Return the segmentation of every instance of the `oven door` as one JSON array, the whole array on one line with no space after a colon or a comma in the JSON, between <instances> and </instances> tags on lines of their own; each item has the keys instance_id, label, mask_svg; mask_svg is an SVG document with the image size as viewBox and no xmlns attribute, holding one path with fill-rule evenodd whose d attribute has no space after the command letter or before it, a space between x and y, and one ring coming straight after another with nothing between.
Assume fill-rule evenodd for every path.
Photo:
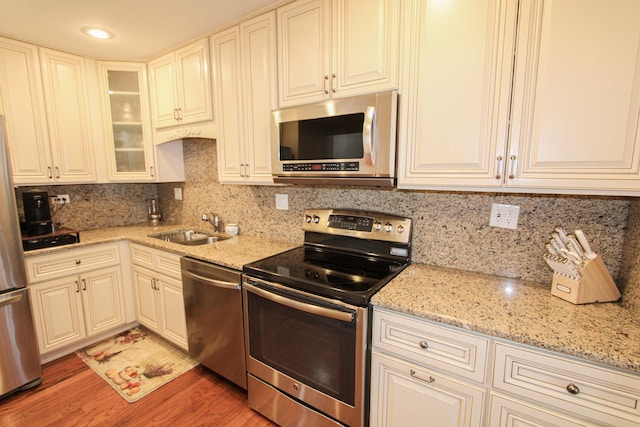
<instances>
[{"instance_id":1,"label":"oven door","mask_svg":"<svg viewBox=\"0 0 640 427\"><path fill-rule=\"evenodd\" d=\"M249 373L281 392L347 425L356 426L362 425L365 412L365 389L367 308L348 305L334 301L299 293L283 286L246 276L243 285L245 312L245 336L247 348L247 367Z\"/></svg>"}]
</instances>

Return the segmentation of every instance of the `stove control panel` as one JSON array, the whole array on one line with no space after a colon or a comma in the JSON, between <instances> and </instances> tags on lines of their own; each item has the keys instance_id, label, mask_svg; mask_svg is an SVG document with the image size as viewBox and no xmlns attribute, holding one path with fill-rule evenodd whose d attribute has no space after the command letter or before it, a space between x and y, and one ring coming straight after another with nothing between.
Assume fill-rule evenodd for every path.
<instances>
[{"instance_id":1,"label":"stove control panel","mask_svg":"<svg viewBox=\"0 0 640 427\"><path fill-rule=\"evenodd\" d=\"M402 243L410 243L411 225L411 219L384 213L369 211L355 211L331 209L319 209L315 210L306 210L302 230L328 234L335 234L354 237Z\"/></svg>"}]
</instances>

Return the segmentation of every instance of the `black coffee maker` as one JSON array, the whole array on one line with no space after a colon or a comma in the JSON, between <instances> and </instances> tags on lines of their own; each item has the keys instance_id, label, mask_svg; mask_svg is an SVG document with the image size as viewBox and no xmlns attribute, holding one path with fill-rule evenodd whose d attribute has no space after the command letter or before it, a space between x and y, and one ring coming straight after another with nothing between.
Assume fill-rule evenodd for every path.
<instances>
[{"instance_id":1,"label":"black coffee maker","mask_svg":"<svg viewBox=\"0 0 640 427\"><path fill-rule=\"evenodd\" d=\"M28 236L35 236L49 234L53 232L53 228L49 203L48 192L40 190L28 190L23 193L23 202L25 217L25 229Z\"/></svg>"}]
</instances>

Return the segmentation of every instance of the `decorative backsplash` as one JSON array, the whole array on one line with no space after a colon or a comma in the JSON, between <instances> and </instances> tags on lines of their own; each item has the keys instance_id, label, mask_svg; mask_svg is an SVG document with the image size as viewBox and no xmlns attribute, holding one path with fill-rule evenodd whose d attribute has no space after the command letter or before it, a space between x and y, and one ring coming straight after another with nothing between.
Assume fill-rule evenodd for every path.
<instances>
[{"instance_id":1,"label":"decorative backsplash","mask_svg":"<svg viewBox=\"0 0 640 427\"><path fill-rule=\"evenodd\" d=\"M583 229L596 250L602 257L614 278L620 269L627 216L631 199L618 197L595 197L411 191L349 187L295 186L254 186L220 185L217 180L217 161L214 141L193 139L184 141L184 151L186 182L182 184L162 184L157 187L160 202L168 219L203 227L210 227L199 220L203 213L215 212L226 222L239 223L240 232L299 243L303 241L301 226L304 210L310 208L350 208L381 211L414 218L413 260L417 262L551 283L552 272L542 259L544 244L555 227L560 225L570 230ZM489 218L492 203L520 205L520 216L517 230L489 227ZM275 194L288 194L290 210L275 210ZM184 201L172 200L175 186L183 188Z\"/></svg>"},{"instance_id":2,"label":"decorative backsplash","mask_svg":"<svg viewBox=\"0 0 640 427\"><path fill-rule=\"evenodd\" d=\"M71 194L71 203L56 214L54 221L68 227L82 230L147 222L147 199L157 196L165 223L180 223L206 229L211 226L199 220L203 213L217 213L224 223L233 222L239 224L240 233L299 243L303 241L301 223L305 208L347 208L382 211L413 218L413 261L551 284L552 272L542 259L544 244L555 227L560 225L569 230L582 229L622 290L625 302L640 306L640 268L636 267L640 258L640 202L636 198L415 191L364 187L254 186L223 185L218 182L215 140L184 139L184 152L186 183L69 185L40 187L52 194ZM492 202L521 206L517 230L489 227L489 219ZM288 194L289 210L275 210L275 194ZM183 200L174 200L174 188L182 188ZM16 190L20 205L22 188Z\"/></svg>"}]
</instances>

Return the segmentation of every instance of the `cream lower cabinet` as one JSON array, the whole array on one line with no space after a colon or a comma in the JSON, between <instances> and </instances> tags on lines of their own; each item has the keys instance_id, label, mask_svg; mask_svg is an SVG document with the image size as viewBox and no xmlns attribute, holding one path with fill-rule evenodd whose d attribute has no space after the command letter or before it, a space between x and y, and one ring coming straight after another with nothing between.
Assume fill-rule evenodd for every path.
<instances>
[{"instance_id":1,"label":"cream lower cabinet","mask_svg":"<svg viewBox=\"0 0 640 427\"><path fill-rule=\"evenodd\" d=\"M514 427L587 426L630 427L640 425L640 374L628 372L557 353L480 334L467 332L460 329L374 306L373 321L370 408L371 426L425 426Z\"/></svg>"},{"instance_id":2,"label":"cream lower cabinet","mask_svg":"<svg viewBox=\"0 0 640 427\"><path fill-rule=\"evenodd\" d=\"M487 339L464 333L455 330L376 308L373 317L373 347L371 377L371 407L370 420L371 426L440 426L444 427L481 426L484 418L484 402L487 391L484 385L489 343Z\"/></svg>"},{"instance_id":3,"label":"cream lower cabinet","mask_svg":"<svg viewBox=\"0 0 640 427\"><path fill-rule=\"evenodd\" d=\"M187 334L180 265L180 256L178 255L132 243L130 247L134 293L136 303L136 319L143 325L182 348L188 350Z\"/></svg>"},{"instance_id":4,"label":"cream lower cabinet","mask_svg":"<svg viewBox=\"0 0 640 427\"><path fill-rule=\"evenodd\" d=\"M589 425L627 427L640 425L640 376L625 372L583 362L555 354L496 341L494 349L495 357L492 404L490 424L494 426L520 425L514 420L529 420L527 425L548 426L543 417L535 414L535 408L540 408L547 418L557 418L557 425ZM500 394L509 393L514 396L511 402L505 402ZM522 410L523 406L532 410Z\"/></svg>"},{"instance_id":5,"label":"cream lower cabinet","mask_svg":"<svg viewBox=\"0 0 640 427\"><path fill-rule=\"evenodd\" d=\"M640 30L640 3L634 0L597 1L561 0L549 2L538 0L481 0L472 3L427 0L415 2L410 34L416 34L416 38L403 40L406 61L400 110L398 187L417 188L592 194L620 194L637 195L640 182Z\"/></svg>"},{"instance_id":6,"label":"cream lower cabinet","mask_svg":"<svg viewBox=\"0 0 640 427\"><path fill-rule=\"evenodd\" d=\"M29 287L40 351L44 355L82 341L87 338L106 332L114 330L127 323L127 311L125 307L125 296L118 244L106 244L26 258Z\"/></svg>"},{"instance_id":7,"label":"cream lower cabinet","mask_svg":"<svg viewBox=\"0 0 640 427\"><path fill-rule=\"evenodd\" d=\"M213 66L213 74L218 130L217 144L219 181L223 183L250 184L272 184L271 159L271 111L277 107L276 81L275 13L271 12L252 19L215 35L211 39Z\"/></svg>"}]
</instances>

